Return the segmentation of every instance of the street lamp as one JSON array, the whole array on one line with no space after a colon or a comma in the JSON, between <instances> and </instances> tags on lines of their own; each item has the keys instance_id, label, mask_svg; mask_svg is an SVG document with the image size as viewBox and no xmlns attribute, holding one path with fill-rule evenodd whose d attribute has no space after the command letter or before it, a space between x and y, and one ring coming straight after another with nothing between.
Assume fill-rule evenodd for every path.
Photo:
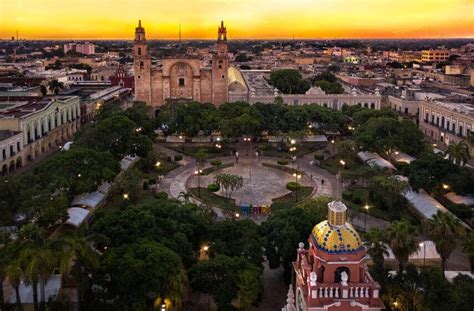
<instances>
[{"instance_id":1,"label":"street lamp","mask_svg":"<svg viewBox=\"0 0 474 311\"><path fill-rule=\"evenodd\" d=\"M420 245L418 246L423 247L423 269L425 269L426 259L426 242L422 242L418 244Z\"/></svg>"},{"instance_id":2,"label":"street lamp","mask_svg":"<svg viewBox=\"0 0 474 311\"><path fill-rule=\"evenodd\" d=\"M298 192L297 193L298 189L298 181L302 176L301 174L293 173L293 175L295 178L295 184L296 184L295 186L297 187L295 191L295 202L297 202Z\"/></svg>"},{"instance_id":3,"label":"street lamp","mask_svg":"<svg viewBox=\"0 0 474 311\"><path fill-rule=\"evenodd\" d=\"M364 207L365 213L364 227L364 231L367 232L367 217L368 211L370 207L367 203Z\"/></svg>"},{"instance_id":4,"label":"street lamp","mask_svg":"<svg viewBox=\"0 0 474 311\"><path fill-rule=\"evenodd\" d=\"M239 213L236 213L235 216L237 219L241 216L240 215Z\"/></svg>"},{"instance_id":5,"label":"street lamp","mask_svg":"<svg viewBox=\"0 0 474 311\"><path fill-rule=\"evenodd\" d=\"M198 179L198 197L201 198L201 191L200 180L200 176L202 172L203 171L199 169L195 171L194 174L197 175Z\"/></svg>"},{"instance_id":6,"label":"street lamp","mask_svg":"<svg viewBox=\"0 0 474 311\"><path fill-rule=\"evenodd\" d=\"M129 194L128 193L124 193L123 195L123 199L126 200L130 199L129 198Z\"/></svg>"},{"instance_id":7,"label":"street lamp","mask_svg":"<svg viewBox=\"0 0 474 311\"><path fill-rule=\"evenodd\" d=\"M155 164L155 167L158 168L161 166L161 162L159 161L158 160Z\"/></svg>"},{"instance_id":8,"label":"street lamp","mask_svg":"<svg viewBox=\"0 0 474 311\"><path fill-rule=\"evenodd\" d=\"M252 141L251 137L244 137L244 141L247 142L249 142L249 147L247 151L246 152L247 157L251 151ZM249 169L249 180L251 180L251 174L252 162L252 158L250 158Z\"/></svg>"},{"instance_id":9,"label":"street lamp","mask_svg":"<svg viewBox=\"0 0 474 311\"><path fill-rule=\"evenodd\" d=\"M449 185L445 184L442 185L443 189L448 190L449 189Z\"/></svg>"}]
</instances>

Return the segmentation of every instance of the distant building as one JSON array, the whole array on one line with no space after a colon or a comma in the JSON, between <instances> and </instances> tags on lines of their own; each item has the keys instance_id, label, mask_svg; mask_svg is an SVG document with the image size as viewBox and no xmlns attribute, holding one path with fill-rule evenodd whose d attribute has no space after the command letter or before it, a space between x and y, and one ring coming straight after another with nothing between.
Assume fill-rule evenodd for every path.
<instances>
[{"instance_id":1,"label":"distant building","mask_svg":"<svg viewBox=\"0 0 474 311\"><path fill-rule=\"evenodd\" d=\"M322 311L326 310L337 311L378 311L386 309L380 298L380 286L370 275L365 259L367 252L358 233L347 220L347 207L340 201L333 201L328 204L328 220L322 221L314 227L308 239L309 248L305 250L304 243L300 243L297 253L297 259L293 264L293 281L288 294L287 304L281 311Z\"/></svg>"},{"instance_id":2,"label":"distant building","mask_svg":"<svg viewBox=\"0 0 474 311\"><path fill-rule=\"evenodd\" d=\"M204 103L209 102L218 106L228 101L228 64L227 31L223 21L218 29L218 35L216 52L212 57L212 65L207 67L199 56L185 55L161 60L161 67L152 67L151 57L148 52L148 48L144 30L140 21L135 31L134 48L135 99L146 103L154 110L168 102L178 102L195 101Z\"/></svg>"},{"instance_id":3,"label":"distant building","mask_svg":"<svg viewBox=\"0 0 474 311\"><path fill-rule=\"evenodd\" d=\"M449 50L443 49L439 49L433 50L435 49L432 49L428 50L423 50L421 56L421 61L424 62L440 62L447 61L449 58L450 54Z\"/></svg>"},{"instance_id":4,"label":"distant building","mask_svg":"<svg viewBox=\"0 0 474 311\"><path fill-rule=\"evenodd\" d=\"M114 75L110 77L111 85L114 86L119 86L124 87L130 89L133 94L134 92L134 77L127 74L123 66L121 65L120 65Z\"/></svg>"},{"instance_id":5,"label":"distant building","mask_svg":"<svg viewBox=\"0 0 474 311\"><path fill-rule=\"evenodd\" d=\"M64 45L64 52L65 54L70 51L74 51L81 54L90 55L95 54L95 45L91 43L87 42L83 43L68 43Z\"/></svg>"}]
</instances>

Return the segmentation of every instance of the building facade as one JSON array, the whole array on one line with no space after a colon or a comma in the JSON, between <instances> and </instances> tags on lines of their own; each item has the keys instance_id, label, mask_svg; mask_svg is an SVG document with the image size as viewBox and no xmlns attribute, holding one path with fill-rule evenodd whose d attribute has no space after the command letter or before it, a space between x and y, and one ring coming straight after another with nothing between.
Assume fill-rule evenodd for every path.
<instances>
[{"instance_id":1,"label":"building facade","mask_svg":"<svg viewBox=\"0 0 474 311\"><path fill-rule=\"evenodd\" d=\"M146 102L154 110L168 102L178 102L195 101L204 103L209 102L218 106L228 101L228 64L227 31L223 21L218 29L218 35L216 52L212 57L212 66L205 66L202 58L187 55L171 58L161 59L161 67L152 66L152 61L149 53L144 29L139 20L139 24L135 31L134 48L134 66L135 100Z\"/></svg>"},{"instance_id":2,"label":"building facade","mask_svg":"<svg viewBox=\"0 0 474 311\"><path fill-rule=\"evenodd\" d=\"M448 50L442 49L437 49L435 50L431 49L429 50L423 50L421 56L421 61L424 62L439 62L446 61L449 59L450 53Z\"/></svg>"},{"instance_id":3,"label":"building facade","mask_svg":"<svg viewBox=\"0 0 474 311\"><path fill-rule=\"evenodd\" d=\"M7 173L32 161L40 154L57 149L65 142L70 139L80 126L80 98L76 96L70 96L68 97L57 97L51 98L35 97L13 98L0 98L0 103L4 108L0 110L0 131L8 131L16 133L14 137L20 135L13 148L14 154L10 153L8 159L9 163L2 163L2 172L6 171ZM20 142L20 148L18 148L18 142Z\"/></svg>"},{"instance_id":4,"label":"building facade","mask_svg":"<svg viewBox=\"0 0 474 311\"><path fill-rule=\"evenodd\" d=\"M470 138L474 133L474 106L470 104L456 103L450 103L438 101L422 101L420 105L419 126L421 131L435 143L441 147L446 147L452 142L465 141L469 147L471 156L474 156L474 148L472 143L470 143Z\"/></svg>"},{"instance_id":5,"label":"building facade","mask_svg":"<svg viewBox=\"0 0 474 311\"><path fill-rule=\"evenodd\" d=\"M304 243L300 243L297 253L297 260L293 264L294 272L293 283L290 288L288 303L282 310L287 311L346 311L381 310L385 308L379 296L380 292L380 285L371 277L365 262L366 250L359 235L347 220L347 207L340 201L333 201L328 204L328 219L316 225L308 239L309 247L305 250Z\"/></svg>"}]
</instances>

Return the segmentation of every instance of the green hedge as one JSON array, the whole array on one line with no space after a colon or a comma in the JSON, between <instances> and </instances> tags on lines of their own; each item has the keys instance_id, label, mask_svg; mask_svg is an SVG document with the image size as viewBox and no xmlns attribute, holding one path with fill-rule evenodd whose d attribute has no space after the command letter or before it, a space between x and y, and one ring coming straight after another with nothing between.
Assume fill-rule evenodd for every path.
<instances>
[{"instance_id":1,"label":"green hedge","mask_svg":"<svg viewBox=\"0 0 474 311\"><path fill-rule=\"evenodd\" d=\"M279 159L278 161L277 159L277 164L282 165L286 165L288 164L288 160L284 159Z\"/></svg>"},{"instance_id":2,"label":"green hedge","mask_svg":"<svg viewBox=\"0 0 474 311\"><path fill-rule=\"evenodd\" d=\"M179 154L178 154L174 156L174 160L177 161L181 161L183 158L183 156Z\"/></svg>"},{"instance_id":3,"label":"green hedge","mask_svg":"<svg viewBox=\"0 0 474 311\"><path fill-rule=\"evenodd\" d=\"M219 166L214 166L207 168L202 171L201 175L208 175L218 170L234 166L234 163L226 163L228 164L223 164Z\"/></svg>"},{"instance_id":4,"label":"green hedge","mask_svg":"<svg viewBox=\"0 0 474 311\"><path fill-rule=\"evenodd\" d=\"M287 189L291 191L296 191L300 189L301 187L301 185L299 183L295 182L288 182L286 186Z\"/></svg>"},{"instance_id":5,"label":"green hedge","mask_svg":"<svg viewBox=\"0 0 474 311\"><path fill-rule=\"evenodd\" d=\"M209 163L212 163L210 164L214 166L218 166L222 165L222 162L218 160L214 160Z\"/></svg>"},{"instance_id":6,"label":"green hedge","mask_svg":"<svg viewBox=\"0 0 474 311\"><path fill-rule=\"evenodd\" d=\"M208 191L212 192L216 192L220 190L220 188L219 184L213 183L209 184L207 187Z\"/></svg>"}]
</instances>

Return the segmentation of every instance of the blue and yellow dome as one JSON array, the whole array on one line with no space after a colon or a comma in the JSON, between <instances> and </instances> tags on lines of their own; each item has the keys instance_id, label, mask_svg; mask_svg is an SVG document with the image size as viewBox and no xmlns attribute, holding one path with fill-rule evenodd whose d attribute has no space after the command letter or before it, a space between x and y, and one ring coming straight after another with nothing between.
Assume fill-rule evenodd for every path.
<instances>
[{"instance_id":1,"label":"blue and yellow dome","mask_svg":"<svg viewBox=\"0 0 474 311\"><path fill-rule=\"evenodd\" d=\"M312 235L313 244L315 245L317 249L333 254L347 254L359 251L362 247L362 242L359 235L352 225L346 222L344 225L331 225L327 220L318 224L313 228Z\"/></svg>"},{"instance_id":2,"label":"blue and yellow dome","mask_svg":"<svg viewBox=\"0 0 474 311\"><path fill-rule=\"evenodd\" d=\"M362 242L358 233L347 220L347 214L346 216L347 207L340 201L333 201L328 204L328 220L318 223L313 229L311 237L313 245L318 249L331 254L348 254L358 252L362 247Z\"/></svg>"}]
</instances>

